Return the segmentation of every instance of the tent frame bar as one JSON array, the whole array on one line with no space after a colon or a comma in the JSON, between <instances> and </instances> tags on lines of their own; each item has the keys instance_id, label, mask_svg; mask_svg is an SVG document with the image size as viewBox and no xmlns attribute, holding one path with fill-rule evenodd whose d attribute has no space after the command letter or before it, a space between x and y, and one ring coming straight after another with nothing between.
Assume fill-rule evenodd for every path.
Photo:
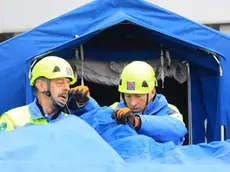
<instances>
[{"instance_id":1,"label":"tent frame bar","mask_svg":"<svg viewBox=\"0 0 230 172\"><path fill-rule=\"evenodd\" d=\"M191 81L190 70L190 66L188 61L184 61L182 62L186 65L187 73L187 94L188 98L187 96L188 106L188 128L189 132L188 130L189 138L189 144L192 144L193 142L193 138L192 123L192 108L191 93Z\"/></svg>"},{"instance_id":2,"label":"tent frame bar","mask_svg":"<svg viewBox=\"0 0 230 172\"><path fill-rule=\"evenodd\" d=\"M225 127L226 126L222 125L220 127L220 135L221 139L220 137L221 141L223 141L225 140Z\"/></svg>"}]
</instances>

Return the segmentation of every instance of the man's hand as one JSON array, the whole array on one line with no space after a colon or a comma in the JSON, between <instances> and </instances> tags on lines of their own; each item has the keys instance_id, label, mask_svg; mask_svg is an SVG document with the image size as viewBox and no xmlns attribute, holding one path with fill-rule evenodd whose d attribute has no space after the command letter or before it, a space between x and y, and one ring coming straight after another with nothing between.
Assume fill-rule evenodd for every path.
<instances>
[{"instance_id":1,"label":"man's hand","mask_svg":"<svg viewBox=\"0 0 230 172\"><path fill-rule=\"evenodd\" d=\"M133 114L130 109L126 107L127 108L121 108L115 109L114 113L112 114L112 118L116 120L118 124L125 124L129 121L133 127L137 130L140 129L141 125L141 120L139 116Z\"/></svg>"},{"instance_id":2,"label":"man's hand","mask_svg":"<svg viewBox=\"0 0 230 172\"><path fill-rule=\"evenodd\" d=\"M86 86L77 86L73 88L69 91L70 96L72 96L78 105L85 105L88 101L90 97L90 95L89 88Z\"/></svg>"}]
</instances>

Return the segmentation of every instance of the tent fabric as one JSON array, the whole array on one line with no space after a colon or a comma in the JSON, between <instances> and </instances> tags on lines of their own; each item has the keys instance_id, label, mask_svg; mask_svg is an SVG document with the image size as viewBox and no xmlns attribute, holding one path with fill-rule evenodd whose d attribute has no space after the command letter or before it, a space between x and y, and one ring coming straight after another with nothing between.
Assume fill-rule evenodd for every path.
<instances>
[{"instance_id":1,"label":"tent fabric","mask_svg":"<svg viewBox=\"0 0 230 172\"><path fill-rule=\"evenodd\" d=\"M143 60L156 59L160 57L161 47L170 51L172 59L175 58L181 61L188 61L191 67L192 89L193 135L193 143L199 143L205 141L201 133L204 129L203 119L208 118L208 141L220 140L220 126L225 124L226 132L226 138L230 138L230 98L230 91L229 93L230 81L228 76L230 73L230 63L229 58L230 50L227 46L230 40L228 36L192 21L142 0L96 0L92 2L45 23L31 30L0 44L0 79L5 82L1 82L0 114L12 108L30 103L33 100L32 95L32 90L29 85L28 78L29 67L33 58L38 55L47 54L58 55L70 59L75 56L75 49L84 43L85 56L94 59L103 61L108 60ZM212 54L216 54L220 62L220 66L214 58ZM219 75L223 72L222 76Z\"/></svg>"},{"instance_id":2,"label":"tent fabric","mask_svg":"<svg viewBox=\"0 0 230 172\"><path fill-rule=\"evenodd\" d=\"M117 86L119 83L120 79L120 75L123 69L127 64L131 62L132 61L109 61L89 60L85 59L83 62L83 68L82 65L82 60L77 60L73 59L75 60L69 60L70 63L75 66L75 71L81 79L83 77L85 80L100 84L107 85ZM180 83L184 83L187 79L187 75L186 66L177 60L173 60L169 62L165 62L162 67L160 60L145 60L146 62L152 66L156 74L157 81L162 79L162 71L163 73L163 79L166 77L172 77L177 81Z\"/></svg>"},{"instance_id":3,"label":"tent fabric","mask_svg":"<svg viewBox=\"0 0 230 172\"><path fill-rule=\"evenodd\" d=\"M198 146L194 145L182 147L176 147L171 142L163 144L156 143L154 140L144 136L136 135L122 139L118 139L110 145L117 148L117 152L121 148L127 151L122 151L121 155L125 161L90 127L85 124L85 122L74 116L70 116L55 123L44 125L37 125L29 126L6 132L1 132L0 137L0 149L1 147L0 157L1 171L8 172L21 171L25 172L34 171L54 172L65 171L96 171L101 172L114 171L118 172L133 171L152 171L159 170L163 172L181 170L185 170L191 172L195 170L197 171L206 170L210 172L220 170L226 170L230 161L229 147L230 145L229 141L223 142L214 142L210 144L203 144ZM140 156L134 156L137 152ZM126 156L133 157L131 159ZM150 154L153 157L149 158Z\"/></svg>"}]
</instances>

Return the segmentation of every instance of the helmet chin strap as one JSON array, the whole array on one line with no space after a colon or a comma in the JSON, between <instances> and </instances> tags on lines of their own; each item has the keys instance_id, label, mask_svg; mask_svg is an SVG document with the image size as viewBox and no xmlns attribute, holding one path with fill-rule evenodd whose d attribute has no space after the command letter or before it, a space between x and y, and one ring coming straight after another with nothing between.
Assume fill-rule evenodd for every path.
<instances>
[{"instance_id":1,"label":"helmet chin strap","mask_svg":"<svg viewBox=\"0 0 230 172\"><path fill-rule=\"evenodd\" d=\"M48 88L47 91L43 91L42 93L43 93L50 98L51 101L54 106L59 109L63 108L63 107L66 105L62 103L55 100L51 94L50 87L50 81L48 78L47 86L48 84Z\"/></svg>"},{"instance_id":2,"label":"helmet chin strap","mask_svg":"<svg viewBox=\"0 0 230 172\"><path fill-rule=\"evenodd\" d=\"M150 100L150 101L149 103L149 93L147 94L146 105L142 113L143 115L145 112L147 107L150 102L152 102L154 101L156 97L156 92L155 94Z\"/></svg>"},{"instance_id":3,"label":"helmet chin strap","mask_svg":"<svg viewBox=\"0 0 230 172\"><path fill-rule=\"evenodd\" d=\"M142 114L144 114L146 110L147 106L149 103L149 94L147 92L146 96L147 94L146 100L145 107L142 112Z\"/></svg>"}]
</instances>

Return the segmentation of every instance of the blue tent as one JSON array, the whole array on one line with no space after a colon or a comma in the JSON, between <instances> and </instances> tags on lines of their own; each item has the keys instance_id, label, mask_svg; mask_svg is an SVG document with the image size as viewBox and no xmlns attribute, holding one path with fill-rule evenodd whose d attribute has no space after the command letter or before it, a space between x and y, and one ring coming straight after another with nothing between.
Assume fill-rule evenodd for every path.
<instances>
[{"instance_id":1,"label":"blue tent","mask_svg":"<svg viewBox=\"0 0 230 172\"><path fill-rule=\"evenodd\" d=\"M32 60L39 55L44 56L49 54L61 56L67 58L72 58L75 52L75 48L83 44L87 44L84 55L92 59L105 60L131 60L141 59L145 60L159 57L162 45L171 51L173 58L189 61L191 70L191 97L193 120L193 143L204 142L204 119L208 118L208 141L220 140L220 126L224 124L226 131L226 138L230 138L230 110L228 105L230 104L230 96L228 75L230 72L230 62L228 58L230 51L227 45L230 43L228 36L216 31L149 3L141 0L97 0L45 23L29 31L0 44L0 75L1 83L0 114L9 109L26 104L32 101L32 92L28 81L29 71Z\"/></svg>"}]
</instances>

